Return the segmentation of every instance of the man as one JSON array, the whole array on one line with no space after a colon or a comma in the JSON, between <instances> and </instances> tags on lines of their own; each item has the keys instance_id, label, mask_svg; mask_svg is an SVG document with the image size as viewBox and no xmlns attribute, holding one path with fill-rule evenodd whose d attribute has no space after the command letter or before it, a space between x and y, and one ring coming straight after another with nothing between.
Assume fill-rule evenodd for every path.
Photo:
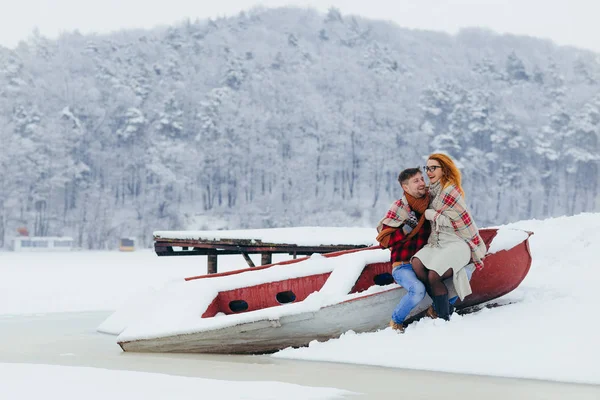
<instances>
[{"instance_id":1,"label":"man","mask_svg":"<svg viewBox=\"0 0 600 400\"><path fill-rule=\"evenodd\" d=\"M405 330L404 322L411 310L424 298L426 291L424 284L417 278L410 261L412 256L426 244L431 231L431 225L424 215L430 201L429 193L423 176L419 168L411 168L403 171L399 175L398 180L404 192L403 196L392 204L386 215L379 223L377 229L379 233L377 239L382 247L391 249L392 275L395 281L407 290L407 294L402 298L392 315L390 326L395 330L401 333Z\"/></svg>"}]
</instances>

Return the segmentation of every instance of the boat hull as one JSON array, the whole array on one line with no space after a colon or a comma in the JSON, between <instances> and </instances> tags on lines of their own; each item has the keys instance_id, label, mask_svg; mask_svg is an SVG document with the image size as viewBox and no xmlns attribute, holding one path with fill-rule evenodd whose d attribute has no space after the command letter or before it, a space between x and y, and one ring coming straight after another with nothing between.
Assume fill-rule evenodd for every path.
<instances>
[{"instance_id":1,"label":"boat hull","mask_svg":"<svg viewBox=\"0 0 600 400\"><path fill-rule=\"evenodd\" d=\"M403 288L395 285L372 294L360 296L360 292L367 288L361 282L373 282L375 276L383 271L391 272L391 263L379 263L366 265L353 290L357 296L343 302L322 308L316 311L282 316L276 319L265 319L223 328L154 338L118 342L124 351L139 352L219 353L228 354L269 353L288 347L299 347L308 345L312 340L326 340L337 337L350 330L358 333L374 331L387 327L392 312L400 300L408 292ZM457 309L484 303L502 296L515 289L527 275L532 261L527 239L507 250L502 250L486 256L484 269L474 272L471 280L472 294L456 304ZM428 295L414 308L408 318L417 316L429 307L431 300ZM488 248L497 233L495 229L486 229L480 231ZM275 285L259 285L254 288L263 295ZM450 279L445 282L449 288L449 296L456 295ZM312 276L307 276L306 284L317 282ZM209 275L190 279L210 279ZM208 317L212 317L217 311L216 307ZM251 293L253 288L243 288ZM212 306L217 307L217 298ZM274 298L271 294L263 297ZM366 249L357 251L370 251Z\"/></svg>"},{"instance_id":2,"label":"boat hull","mask_svg":"<svg viewBox=\"0 0 600 400\"><path fill-rule=\"evenodd\" d=\"M252 354L273 352L284 348L305 346L314 340L326 340L337 337L349 330L357 332L370 332L386 327L389 323L391 311L406 293L405 289L400 287L322 308L315 312L284 316L277 319L257 321L215 330L163 337L154 339L141 340L119 343L124 351L143 352L213 353L236 354ZM432 303L427 296L410 314L415 315L423 311Z\"/></svg>"}]
</instances>

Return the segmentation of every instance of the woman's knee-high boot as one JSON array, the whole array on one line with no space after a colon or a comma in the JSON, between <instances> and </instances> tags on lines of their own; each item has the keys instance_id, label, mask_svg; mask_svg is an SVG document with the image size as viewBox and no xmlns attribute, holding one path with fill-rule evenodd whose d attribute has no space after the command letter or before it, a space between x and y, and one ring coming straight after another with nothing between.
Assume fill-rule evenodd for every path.
<instances>
[{"instance_id":1,"label":"woman's knee-high boot","mask_svg":"<svg viewBox=\"0 0 600 400\"><path fill-rule=\"evenodd\" d=\"M450 320L450 306L449 302L448 293L443 295L438 295L432 297L435 310L439 318L446 320Z\"/></svg>"}]
</instances>

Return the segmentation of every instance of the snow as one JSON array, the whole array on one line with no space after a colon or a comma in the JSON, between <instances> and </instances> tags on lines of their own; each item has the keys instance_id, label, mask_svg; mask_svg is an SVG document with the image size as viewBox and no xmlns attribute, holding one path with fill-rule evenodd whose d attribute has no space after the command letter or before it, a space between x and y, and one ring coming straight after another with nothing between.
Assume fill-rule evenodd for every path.
<instances>
[{"instance_id":1,"label":"snow","mask_svg":"<svg viewBox=\"0 0 600 400\"><path fill-rule=\"evenodd\" d=\"M0 388L0 398L11 399L59 398L63 400L80 400L132 399L161 400L165 399L182 400L195 400L201 398L264 400L274 400L283 398L295 400L314 399L312 400L338 399L351 392L330 388L316 388L278 382L260 381L229 381L166 375L162 374L125 371L116 371L96 368L22 364L8 364L0 363L0 374L2 381Z\"/></svg>"},{"instance_id":2,"label":"snow","mask_svg":"<svg viewBox=\"0 0 600 400\"><path fill-rule=\"evenodd\" d=\"M133 252L74 251L57 253L41 252L0 252L0 314L22 314L68 312L96 310L114 310L132 299L137 299L137 293L147 291L151 288L159 288L169 281L180 280L182 276L195 275L206 272L206 268L202 261L193 257L159 258L150 249Z\"/></svg>"},{"instance_id":3,"label":"snow","mask_svg":"<svg viewBox=\"0 0 600 400\"><path fill-rule=\"evenodd\" d=\"M284 228L214 231L155 231L153 236L165 239L194 239L211 240L216 241L226 239L252 239L259 240L266 243L289 244L296 244L304 246L333 245L377 245L373 228L313 227L302 227L300 228Z\"/></svg>"},{"instance_id":4,"label":"snow","mask_svg":"<svg viewBox=\"0 0 600 400\"><path fill-rule=\"evenodd\" d=\"M509 229L505 228L503 229L499 229L490 246L486 254L492 254L496 253L500 251L509 249L522 242L527 238L529 234L525 231L520 229Z\"/></svg>"},{"instance_id":5,"label":"snow","mask_svg":"<svg viewBox=\"0 0 600 400\"><path fill-rule=\"evenodd\" d=\"M523 221L505 226L534 232L529 241L533 260L529 274L517 289L500 299L504 303L515 303L462 316L455 315L450 322L424 319L409 326L405 334L400 336L388 329L373 333L359 334L348 332L340 338L323 343L313 342L308 348L286 349L277 353L272 357L342 362L427 370L600 384L600 370L597 366L600 350L595 344L600 326L600 319L597 315L597 287L600 280L600 262L597 257L600 240L600 214L581 214L576 216L542 220ZM437 342L439 346L430 346Z\"/></svg>"},{"instance_id":6,"label":"snow","mask_svg":"<svg viewBox=\"0 0 600 400\"><path fill-rule=\"evenodd\" d=\"M388 328L374 333L357 334L348 332L338 339L313 343L307 348L282 350L271 357L329 361L427 370L600 384L600 371L597 367L600 350L595 344L600 325L597 313L597 286L600 281L600 262L597 257L600 240L600 214L587 214L570 217L525 221L503 226L496 238L498 251L510 246L521 234L516 229L535 232L529 240L533 261L529 274L518 288L498 301L508 305L462 316L455 315L450 322L425 319L410 325L402 336ZM183 284L182 277L202 274L206 271L205 257L157 257L147 250L130 253L106 252L32 253L0 252L0 315L92 310L120 310L121 321L113 320L115 326L139 327L139 334L149 334L141 328L157 331L165 329L158 317L150 327L150 321L132 320L127 308L153 301L187 305L204 300L201 295L178 290L193 281ZM316 255L310 258L310 271L332 269L332 274L339 274L321 298L310 299L320 305L335 301L348 284L345 268L349 275L356 273L354 263L367 262L337 257L334 267L325 267L322 256ZM219 259L220 270L230 270L246 265L241 256L227 256ZM268 273L255 277L260 272L234 274L239 279L252 276L255 282L271 279ZM9 376L14 379L27 372L13 369ZM372 250L373 257L380 257L386 251ZM219 282L218 278L207 278L196 282ZM162 304L166 309L157 311L161 317L172 304ZM37 372L35 377L51 375L51 371ZM289 264L289 274L301 273ZM189 329L180 319L177 329ZM354 228L343 231L353 236ZM211 320L225 320L230 317L218 317ZM340 242L347 238L340 232ZM173 319L186 317L182 313ZM219 285L227 286L224 279Z\"/></svg>"}]
</instances>

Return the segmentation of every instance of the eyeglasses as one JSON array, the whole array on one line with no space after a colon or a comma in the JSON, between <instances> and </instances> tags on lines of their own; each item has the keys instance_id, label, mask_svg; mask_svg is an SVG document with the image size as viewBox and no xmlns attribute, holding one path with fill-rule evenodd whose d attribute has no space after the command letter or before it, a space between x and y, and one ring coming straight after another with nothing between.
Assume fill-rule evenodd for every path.
<instances>
[{"instance_id":1,"label":"eyeglasses","mask_svg":"<svg viewBox=\"0 0 600 400\"><path fill-rule=\"evenodd\" d=\"M424 171L427 172L433 172L438 168L443 168L440 166L423 166Z\"/></svg>"}]
</instances>

